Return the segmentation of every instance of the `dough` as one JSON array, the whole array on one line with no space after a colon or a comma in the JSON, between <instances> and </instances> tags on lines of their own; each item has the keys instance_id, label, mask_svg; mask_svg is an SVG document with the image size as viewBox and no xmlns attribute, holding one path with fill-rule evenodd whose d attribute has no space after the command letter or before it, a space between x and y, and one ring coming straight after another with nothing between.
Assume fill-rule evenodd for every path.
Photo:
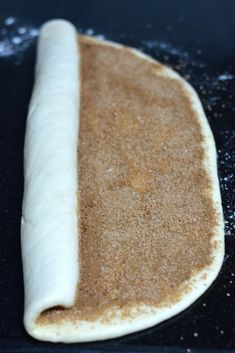
<instances>
[{"instance_id":1,"label":"dough","mask_svg":"<svg viewBox=\"0 0 235 353\"><path fill-rule=\"evenodd\" d=\"M100 42L94 39L81 36L77 46L77 33L72 25L63 20L54 20L44 25L40 33L38 49L35 84L28 114L25 144L25 185L21 234L25 295L25 306L24 323L29 334L38 339L56 342L76 342L109 339L150 327L177 314L186 308L202 295L215 279L222 265L224 250L223 219L217 171L215 146L212 134L198 97L193 88L175 72L136 50L109 42ZM99 268L99 258L111 260L98 248L101 243L105 246L108 241L117 239L117 257L124 256L123 248L119 252L120 236L115 237L115 228L110 231L112 216L108 217L108 213L100 215L106 220L100 229L98 215L105 210L104 203L110 202L110 191L103 182L103 173L106 161L112 154L104 153L107 144L112 149L114 169L119 165L123 176L117 178L118 186L113 183L114 201L112 213L118 216L119 208L124 207L123 216L134 211L133 216L125 221L124 234L132 219L142 222L136 206L130 206L130 211L126 211L129 195L134 194L141 207L149 206L145 195L158 197L155 166L147 168L147 164L137 165L145 151L146 147L135 142L139 138L142 144L144 131L149 133L145 145L151 147L152 132L156 126L150 126L150 121L154 120L150 107L154 107L152 96L159 100L156 119L166 119L158 127L163 129L172 110L167 110L169 105L175 104L175 120L171 125L176 127L171 136L173 142L177 140L177 119L184 119L187 130L182 129L182 135L199 139L200 146L187 147L184 151L192 164L194 155L200 159L195 162L195 168L200 167L200 174L191 167L191 177L199 186L194 199L208 205L208 213L195 213L195 219L189 219L194 229L203 222L209 227L210 239L205 239L206 258L204 262L195 257L196 247L189 244L202 244L198 234L176 235L173 245L177 247L180 239L187 250L192 252L188 266L192 273L173 291L169 282L166 298L160 299L161 287L157 285L159 272L158 268L149 275L156 287L145 288L146 273L137 267L141 276L138 288L131 284L131 277L127 277L131 290L127 287L126 296L130 295L125 301L123 292L117 294L111 289L111 280L106 285L100 271L93 289L87 278L83 267L91 269L84 258L86 252ZM165 175L165 181L171 188L173 178L179 171L172 163L169 150L169 159L158 165L159 174ZM145 254L149 251L144 233L144 243L133 248L133 263L143 267L140 255L134 254L146 245ZM139 100L134 101L141 90L144 69L149 76L149 94L144 93ZM161 267L164 259L153 238L154 259L146 268L155 267L159 257ZM122 144L121 148L130 148L126 163L122 156L125 152L118 154L115 138L115 132ZM160 155L163 148L168 149L170 133L167 129L168 133L164 140L157 140ZM84 217L90 189L93 193L87 223L84 227ZM159 287L159 301L149 300L146 292ZM179 275L184 257L179 250L179 260L171 259L175 267L179 261L179 268L174 275ZM94 194L100 187L104 196L99 194L100 206L94 205ZM120 278L116 276L115 263L109 263L114 269L115 283L122 289ZM156 204L158 215L153 226L157 227L161 218L166 222ZM96 225L99 232L94 236L85 229ZM137 116L141 110L141 104L145 106L146 117ZM161 91L164 86L170 97L167 101ZM126 271L121 264L122 275L130 276L131 269ZM179 99L174 103L174 88L179 93ZM180 201L182 205L191 200L186 194L184 199ZM153 148L148 154L155 160L156 152ZM79 142L79 110L82 126ZM102 306L100 297L104 302L110 295L110 302ZM101 174L88 174L89 167ZM165 251L170 251L171 240L165 239L168 246ZM139 223L139 227L148 228L146 217L144 224ZM105 98L112 97L110 104L105 105ZM148 210L149 218L153 223L153 212ZM156 131L157 138L162 138L163 132ZM176 217L169 208L169 219ZM97 292L97 304L91 303ZM106 240L102 243L99 237L100 233ZM126 248L128 259L130 248L127 243ZM110 82L115 84L113 92L110 88ZM116 255L110 244L110 254ZM125 199L119 205L121 194ZM113 122L109 127L108 115ZM79 172L77 158L77 145L78 149ZM172 174L166 174L170 167ZM174 227L173 220L168 227ZM134 234L128 241L133 242ZM79 64L80 52L82 64ZM126 70L123 79L121 73ZM86 302L90 312L86 311ZM165 198L170 197L166 191ZM169 264L166 259L166 269ZM108 289L110 293L103 294Z\"/></svg>"}]
</instances>

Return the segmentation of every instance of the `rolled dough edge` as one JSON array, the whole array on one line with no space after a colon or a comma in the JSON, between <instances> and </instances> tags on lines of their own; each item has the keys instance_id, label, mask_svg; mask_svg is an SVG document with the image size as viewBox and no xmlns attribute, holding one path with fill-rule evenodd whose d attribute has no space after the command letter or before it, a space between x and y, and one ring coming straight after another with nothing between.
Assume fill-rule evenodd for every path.
<instances>
[{"instance_id":1,"label":"rolled dough edge","mask_svg":"<svg viewBox=\"0 0 235 353\"><path fill-rule=\"evenodd\" d=\"M74 304L76 290L79 277L78 252L77 195L78 176L77 169L77 152L79 121L79 55L76 30L69 22L62 20L54 20L45 24L41 30L38 43L35 81L27 118L24 152L24 191L21 226L21 242L25 295L24 324L28 333L34 336L35 327L37 327L36 320L42 311L58 305L69 307Z\"/></svg>"}]
</instances>

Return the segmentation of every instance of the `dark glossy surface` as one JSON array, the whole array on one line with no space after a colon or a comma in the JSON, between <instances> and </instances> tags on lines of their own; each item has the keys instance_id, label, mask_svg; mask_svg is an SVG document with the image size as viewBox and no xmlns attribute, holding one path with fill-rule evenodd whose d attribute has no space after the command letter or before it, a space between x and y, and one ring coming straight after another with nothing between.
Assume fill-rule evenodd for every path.
<instances>
[{"instance_id":1,"label":"dark glossy surface","mask_svg":"<svg viewBox=\"0 0 235 353\"><path fill-rule=\"evenodd\" d=\"M206 348L211 352L235 351L235 299L234 236L235 218L234 214L235 198L234 172L235 168L235 20L235 1L131 1L79 1L51 0L38 2L22 1L0 1L0 76L1 80L0 109L0 188L1 192L0 221L0 352L51 352L53 348L58 352L187 352L203 352ZM22 155L26 113L32 87L35 55L35 29L48 18L63 17L69 19L85 33L90 28L110 39L143 49L147 53L176 69L192 83L200 95L216 140L219 160L219 170L226 224L226 256L222 270L214 285L190 308L176 317L151 329L108 342L87 344L67 345L54 345L33 340L25 332L22 324L23 306L23 285L20 250L20 221L23 184L23 162ZM26 34L22 33L22 27L26 29Z\"/></svg>"}]
</instances>

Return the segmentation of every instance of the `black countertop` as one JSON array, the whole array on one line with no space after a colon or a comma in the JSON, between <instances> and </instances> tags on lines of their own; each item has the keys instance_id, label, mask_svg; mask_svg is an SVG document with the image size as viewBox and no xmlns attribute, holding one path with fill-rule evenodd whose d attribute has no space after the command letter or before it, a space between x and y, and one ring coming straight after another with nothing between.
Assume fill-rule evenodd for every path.
<instances>
[{"instance_id":1,"label":"black countertop","mask_svg":"<svg viewBox=\"0 0 235 353\"><path fill-rule=\"evenodd\" d=\"M2 0L0 4L0 176L1 203L0 210L0 352L51 352L53 348L58 352L215 352L235 352L235 288L234 246L235 242L235 184L234 180L235 166L235 15L235 1L227 1L161 0L157 1L109 0L98 1L88 0L51 0L36 2L27 0L7 1ZM166 64L174 68L191 82L199 94L215 137L218 154L218 163L226 227L226 254L224 264L220 274L212 287L191 307L179 315L151 329L110 341L98 343L64 345L39 342L29 337L24 330L22 321L23 309L23 286L20 245L20 222L23 187L23 161L22 154L27 107L32 89L35 58L35 45L38 27L46 20L60 17L65 18L72 21L80 31L90 34L100 34L106 38L139 48Z\"/></svg>"}]
</instances>

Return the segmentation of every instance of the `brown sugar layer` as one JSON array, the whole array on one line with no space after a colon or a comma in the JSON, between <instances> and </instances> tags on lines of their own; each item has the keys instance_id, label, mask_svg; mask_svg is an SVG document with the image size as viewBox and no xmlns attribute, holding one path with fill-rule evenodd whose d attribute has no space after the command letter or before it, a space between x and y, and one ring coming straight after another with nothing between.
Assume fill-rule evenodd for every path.
<instances>
[{"instance_id":1,"label":"brown sugar layer","mask_svg":"<svg viewBox=\"0 0 235 353\"><path fill-rule=\"evenodd\" d=\"M212 260L212 246L211 241L216 223L216 214L213 208L210 187L211 183L203 163L204 156L202 132L196 114L191 106L190 101L177 80L158 75L164 66L145 61L135 55L128 49L122 49L97 43L80 36L81 62L81 97L78 165L79 169L80 239L80 281L77 292L76 305L70 309L53 309L43 313L41 317L50 323L64 318L75 319L92 319L105 310L114 306L124 307L140 303L161 306L168 300L174 301L182 295L183 285L191 275L207 266Z\"/></svg>"}]
</instances>

